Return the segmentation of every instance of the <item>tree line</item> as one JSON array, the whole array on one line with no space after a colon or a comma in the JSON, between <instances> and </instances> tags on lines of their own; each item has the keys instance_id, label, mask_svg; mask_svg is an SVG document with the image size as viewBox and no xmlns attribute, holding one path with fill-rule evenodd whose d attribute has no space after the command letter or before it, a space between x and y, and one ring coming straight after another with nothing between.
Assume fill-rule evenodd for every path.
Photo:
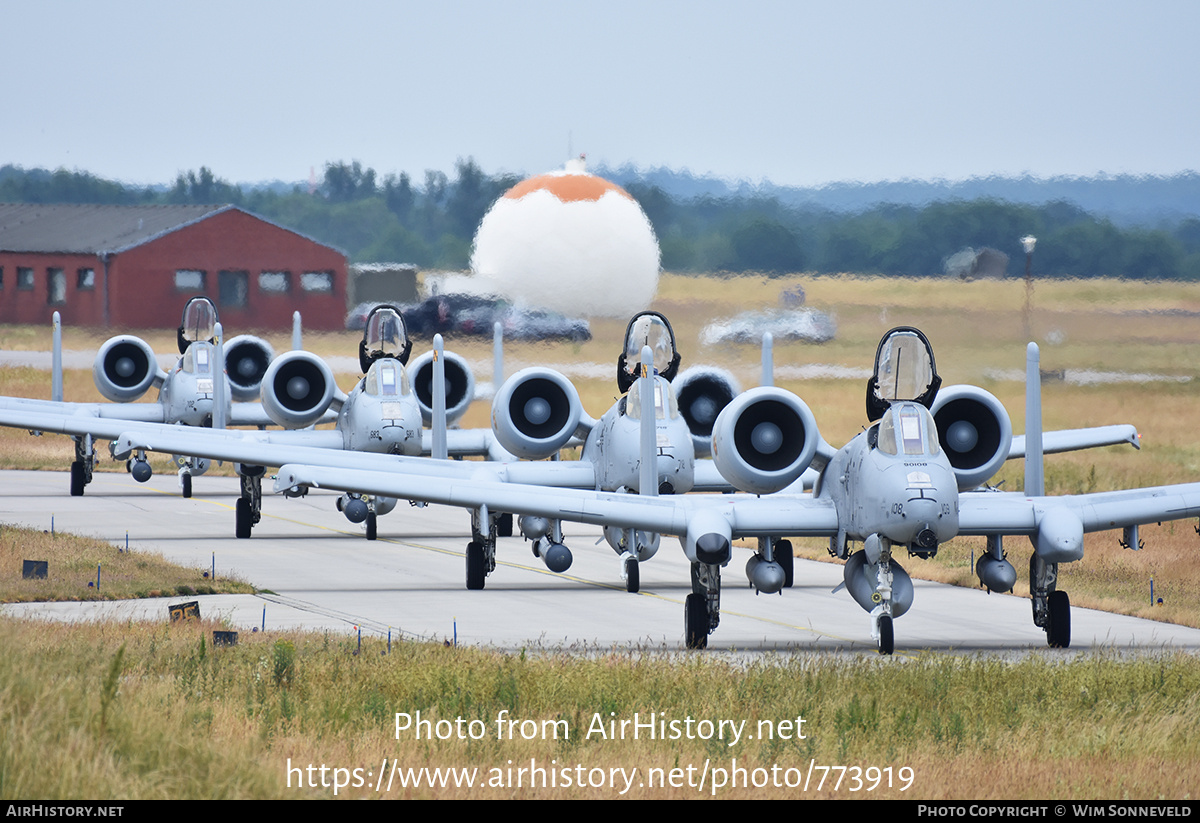
<instances>
[{"instance_id":1,"label":"tree line","mask_svg":"<svg viewBox=\"0 0 1200 823\"><path fill-rule=\"evenodd\" d=\"M1038 276L1065 277L1114 276L1141 279L1200 279L1200 219L1191 216L1153 227L1121 226L1064 201L1034 205L987 198L936 201L920 205L879 204L851 213L813 206L787 206L776 197L754 195L675 197L656 185L634 180L624 186L645 210L660 242L663 270L689 273L800 272L930 276L944 273L946 259L966 248L993 248L1010 256L1009 274L1023 274L1024 264L1019 238L1031 234L1038 238L1033 267ZM513 175L488 175L470 158L456 162L452 177L441 171L427 171L418 185L406 173L381 175L357 162L326 163L322 179L315 184L239 186L219 178L207 167L179 174L172 185L133 187L79 171L0 167L0 202L131 204L233 204L344 251L355 262L408 262L425 268L466 269L475 230L491 203L520 179Z\"/></svg>"}]
</instances>

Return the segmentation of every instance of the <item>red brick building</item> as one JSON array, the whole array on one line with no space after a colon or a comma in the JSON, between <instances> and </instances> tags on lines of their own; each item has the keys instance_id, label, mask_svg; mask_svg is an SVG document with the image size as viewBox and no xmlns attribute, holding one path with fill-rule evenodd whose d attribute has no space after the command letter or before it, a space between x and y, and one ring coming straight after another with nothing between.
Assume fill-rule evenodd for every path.
<instances>
[{"instance_id":1,"label":"red brick building","mask_svg":"<svg viewBox=\"0 0 1200 823\"><path fill-rule=\"evenodd\" d=\"M132 206L0 204L0 322L45 324L57 310L67 325L103 328L175 328L187 297L203 293L216 302L225 328L270 330L290 328L293 310L301 311L305 328L321 330L343 329L346 306L347 262L342 252L232 206Z\"/></svg>"}]
</instances>

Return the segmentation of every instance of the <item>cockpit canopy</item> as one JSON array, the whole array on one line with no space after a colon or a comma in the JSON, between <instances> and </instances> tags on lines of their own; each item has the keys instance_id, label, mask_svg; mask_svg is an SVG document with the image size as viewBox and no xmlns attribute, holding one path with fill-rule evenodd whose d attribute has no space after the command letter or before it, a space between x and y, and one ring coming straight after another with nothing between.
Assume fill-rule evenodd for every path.
<instances>
[{"instance_id":1,"label":"cockpit canopy","mask_svg":"<svg viewBox=\"0 0 1200 823\"><path fill-rule=\"evenodd\" d=\"M676 349L673 331L665 316L657 312L647 311L636 315L631 319L625 335L624 350L618 360L618 385L622 393L628 392L638 375L643 347L650 346L653 356L652 369L669 381L676 375L681 358Z\"/></svg>"},{"instance_id":2,"label":"cockpit canopy","mask_svg":"<svg viewBox=\"0 0 1200 823\"><path fill-rule=\"evenodd\" d=\"M679 413L677 400L670 384L664 380L655 379L653 385L655 418L659 420L679 418ZM629 390L625 407L625 415L633 420L641 420L641 381L635 381Z\"/></svg>"},{"instance_id":3,"label":"cockpit canopy","mask_svg":"<svg viewBox=\"0 0 1200 823\"><path fill-rule=\"evenodd\" d=\"M933 456L939 454L940 450L936 424L929 410L915 402L903 402L889 407L880 420L875 444L881 452L892 455L902 454L908 456Z\"/></svg>"},{"instance_id":4,"label":"cockpit canopy","mask_svg":"<svg viewBox=\"0 0 1200 823\"><path fill-rule=\"evenodd\" d=\"M198 296L190 299L185 303L177 338L180 354L184 354L192 343L199 342L215 343L215 328L218 321L218 314L214 303L207 297Z\"/></svg>"},{"instance_id":5,"label":"cockpit canopy","mask_svg":"<svg viewBox=\"0 0 1200 823\"><path fill-rule=\"evenodd\" d=\"M399 310L392 305L383 304L373 308L366 321L363 338L360 344L360 363L363 373L368 372L372 363L381 359L388 358L397 359L402 365L407 363L412 344L407 335L404 320Z\"/></svg>"},{"instance_id":6,"label":"cockpit canopy","mask_svg":"<svg viewBox=\"0 0 1200 823\"><path fill-rule=\"evenodd\" d=\"M886 333L880 343L876 355L874 372L868 383L866 402L868 418L872 421L879 420L892 402L911 401L930 408L942 383L937 373L931 346L922 332L912 327L898 327Z\"/></svg>"}]
</instances>

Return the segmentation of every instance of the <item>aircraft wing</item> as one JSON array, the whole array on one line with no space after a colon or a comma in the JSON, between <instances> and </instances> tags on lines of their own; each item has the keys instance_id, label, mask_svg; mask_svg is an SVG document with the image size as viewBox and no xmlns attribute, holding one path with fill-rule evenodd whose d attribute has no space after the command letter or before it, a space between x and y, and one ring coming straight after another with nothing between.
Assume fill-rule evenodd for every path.
<instances>
[{"instance_id":1,"label":"aircraft wing","mask_svg":"<svg viewBox=\"0 0 1200 823\"><path fill-rule=\"evenodd\" d=\"M832 502L807 495L686 495L653 497L563 488L548 494L546 488L516 483L501 484L481 478L423 477L406 473L343 470L327 466L290 464L281 467L276 478L276 492L306 485L472 508L481 507L583 523L629 527L682 536L701 514L710 522L713 516L726 520L732 537L775 536L828 537L838 533L838 519ZM960 496L960 535L1036 535L1045 513L1063 508L1079 519L1084 533L1200 516L1200 483L1193 483L1067 496L1030 498L1019 493L973 492Z\"/></svg>"},{"instance_id":2,"label":"aircraft wing","mask_svg":"<svg viewBox=\"0 0 1200 823\"><path fill-rule=\"evenodd\" d=\"M455 457L480 456L492 461L501 462L516 461L518 458L507 451L498 443L490 429L446 429L448 456ZM422 436L422 454L429 455L433 450L433 431L424 430Z\"/></svg>"},{"instance_id":3,"label":"aircraft wing","mask_svg":"<svg viewBox=\"0 0 1200 823\"><path fill-rule=\"evenodd\" d=\"M760 497L751 495L679 495L645 496L559 487L548 493L545 487L512 482L502 483L476 478L425 477L404 473L344 470L320 465L286 464L277 473L275 489L278 493L299 485L306 485L438 503L473 509L484 505L493 511L505 511L589 524L618 526L682 536L699 513L724 519L729 524L732 537L765 535L829 537L839 531L833 503L806 495Z\"/></svg>"},{"instance_id":4,"label":"aircraft wing","mask_svg":"<svg viewBox=\"0 0 1200 823\"><path fill-rule=\"evenodd\" d=\"M43 413L53 415L65 415L142 422L165 423L163 406L156 402L134 403L80 403L10 397L0 397L0 409L6 410ZM268 415L260 403L232 403L228 424L236 426L278 426ZM336 422L336 411L326 415L320 422Z\"/></svg>"},{"instance_id":5,"label":"aircraft wing","mask_svg":"<svg viewBox=\"0 0 1200 823\"><path fill-rule=\"evenodd\" d=\"M0 410L36 415L68 416L82 418L163 423L163 405L156 403L80 403L10 397L0 397ZM28 427L40 429L37 425Z\"/></svg>"},{"instance_id":6,"label":"aircraft wing","mask_svg":"<svg viewBox=\"0 0 1200 823\"><path fill-rule=\"evenodd\" d=\"M1042 516L1056 508L1065 509L1079 518L1084 533L1200 516L1200 483L1193 483L1063 496L1027 497L1019 492L970 492L959 496L959 533L966 535L1036 535Z\"/></svg>"},{"instance_id":7,"label":"aircraft wing","mask_svg":"<svg viewBox=\"0 0 1200 823\"><path fill-rule=\"evenodd\" d=\"M1128 444L1140 450L1140 437L1135 427L1127 424L1115 425L1076 429L1049 431L1043 432L1043 454L1049 454L1113 445ZM1024 458L1026 451L1025 435L1013 436L1009 459Z\"/></svg>"}]
</instances>

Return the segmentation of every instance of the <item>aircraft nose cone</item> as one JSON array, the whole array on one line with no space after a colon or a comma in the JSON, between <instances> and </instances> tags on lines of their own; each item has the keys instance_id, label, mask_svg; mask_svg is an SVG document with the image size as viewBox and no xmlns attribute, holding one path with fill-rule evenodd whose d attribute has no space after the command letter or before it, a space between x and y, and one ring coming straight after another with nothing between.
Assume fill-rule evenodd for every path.
<instances>
[{"instance_id":1,"label":"aircraft nose cone","mask_svg":"<svg viewBox=\"0 0 1200 823\"><path fill-rule=\"evenodd\" d=\"M287 381L286 387L288 395L294 399L300 399L308 395L310 388L309 382L304 378L300 376L296 376Z\"/></svg>"},{"instance_id":2,"label":"aircraft nose cone","mask_svg":"<svg viewBox=\"0 0 1200 823\"><path fill-rule=\"evenodd\" d=\"M965 420L960 420L953 423L948 429L946 435L946 445L954 451L962 453L969 452L975 447L979 439L979 435L975 426Z\"/></svg>"},{"instance_id":3,"label":"aircraft nose cone","mask_svg":"<svg viewBox=\"0 0 1200 823\"><path fill-rule=\"evenodd\" d=\"M778 450L782 444L783 437L781 429L775 424L769 421L765 421L755 426L751 435L751 442L756 451L762 454L772 454Z\"/></svg>"}]
</instances>

